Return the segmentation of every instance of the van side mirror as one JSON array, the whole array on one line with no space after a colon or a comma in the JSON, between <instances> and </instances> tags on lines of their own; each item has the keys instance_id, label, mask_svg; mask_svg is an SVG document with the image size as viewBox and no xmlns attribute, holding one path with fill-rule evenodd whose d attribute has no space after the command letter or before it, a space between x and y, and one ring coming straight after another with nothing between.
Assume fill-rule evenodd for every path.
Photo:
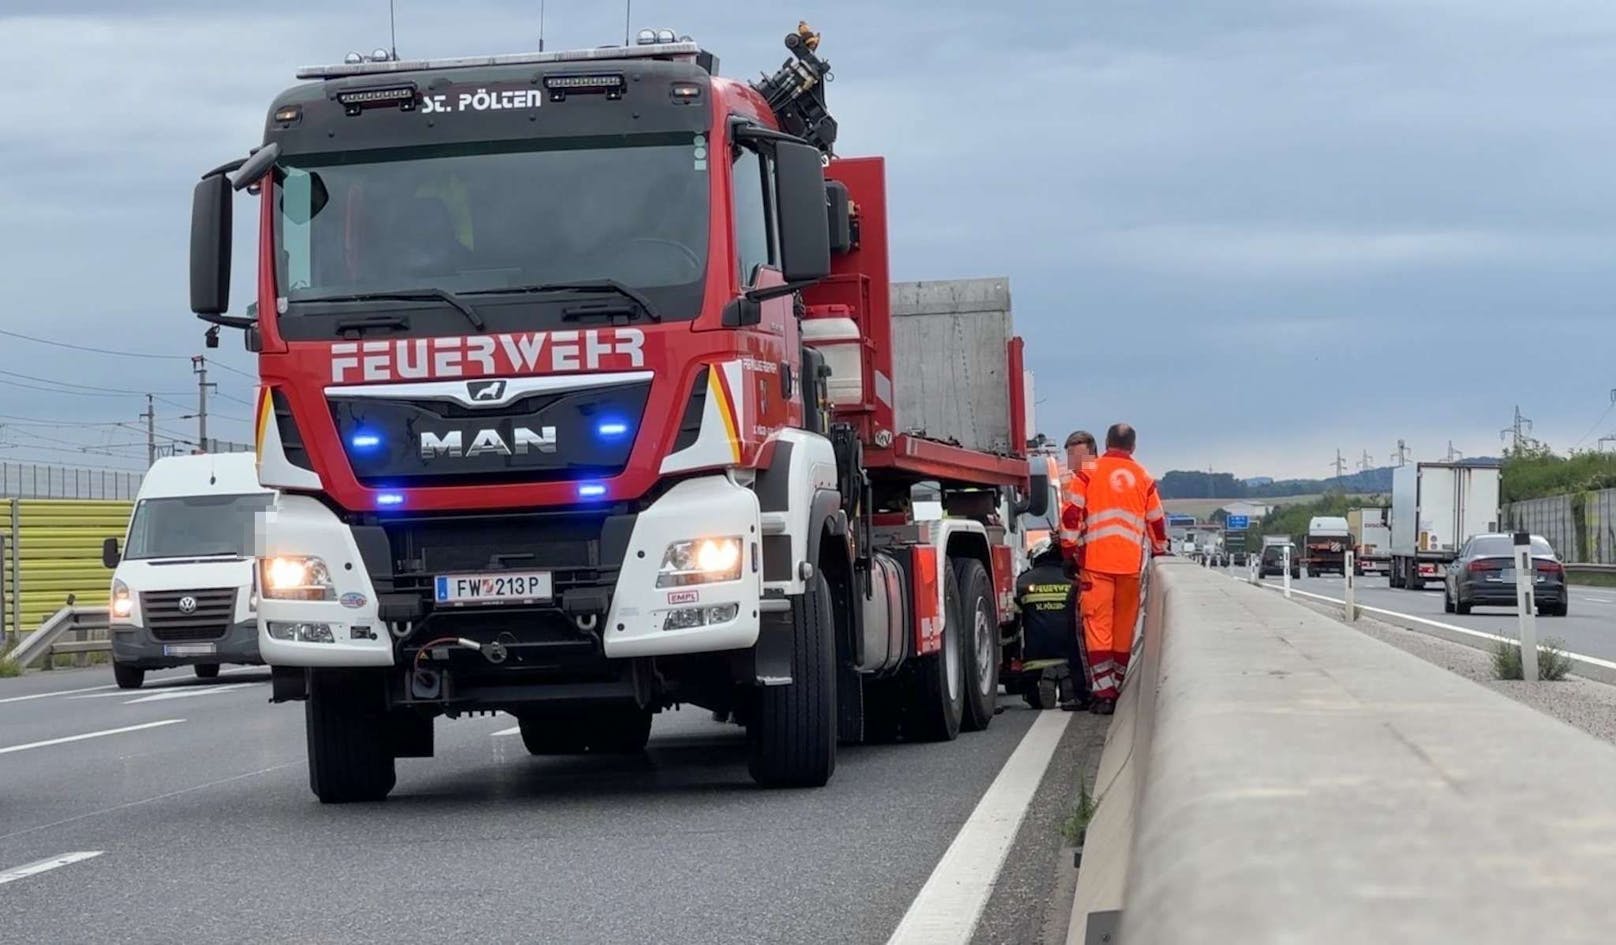
<instances>
[{"instance_id":1,"label":"van side mirror","mask_svg":"<svg viewBox=\"0 0 1616 945\"><path fill-rule=\"evenodd\" d=\"M233 188L224 173L215 173L202 179L194 188L190 240L190 301L193 312L200 315L222 315L228 310L231 255Z\"/></svg>"},{"instance_id":2,"label":"van side mirror","mask_svg":"<svg viewBox=\"0 0 1616 945\"><path fill-rule=\"evenodd\" d=\"M775 147L776 197L781 243L782 277L789 283L811 282L828 276L831 270L829 229L827 225L827 198L820 150L812 146L789 141L776 141Z\"/></svg>"},{"instance_id":3,"label":"van side mirror","mask_svg":"<svg viewBox=\"0 0 1616 945\"><path fill-rule=\"evenodd\" d=\"M121 561L119 542L115 536L104 539L102 550L102 562L107 569L115 569Z\"/></svg>"}]
</instances>

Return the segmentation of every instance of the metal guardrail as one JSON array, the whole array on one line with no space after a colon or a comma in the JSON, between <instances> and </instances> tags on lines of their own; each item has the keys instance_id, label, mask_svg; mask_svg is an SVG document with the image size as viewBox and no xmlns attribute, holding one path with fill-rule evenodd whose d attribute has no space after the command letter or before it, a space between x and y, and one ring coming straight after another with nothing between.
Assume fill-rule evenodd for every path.
<instances>
[{"instance_id":1,"label":"metal guardrail","mask_svg":"<svg viewBox=\"0 0 1616 945\"><path fill-rule=\"evenodd\" d=\"M1616 575L1616 564L1582 563L1574 563L1568 562L1563 565L1569 571L1581 571L1591 573Z\"/></svg>"},{"instance_id":2,"label":"metal guardrail","mask_svg":"<svg viewBox=\"0 0 1616 945\"><path fill-rule=\"evenodd\" d=\"M108 614L104 607L84 607L64 606L20 642L6 657L25 669L44 658L44 668L53 668L56 655L72 655L80 662L91 653L110 651ZM63 641L69 635L75 639Z\"/></svg>"}]
</instances>

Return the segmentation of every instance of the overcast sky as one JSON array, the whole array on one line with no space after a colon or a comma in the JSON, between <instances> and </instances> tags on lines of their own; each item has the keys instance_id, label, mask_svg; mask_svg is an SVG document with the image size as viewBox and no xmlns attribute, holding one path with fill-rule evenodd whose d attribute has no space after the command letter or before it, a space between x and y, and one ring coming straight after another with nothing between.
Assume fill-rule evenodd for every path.
<instances>
[{"instance_id":1,"label":"overcast sky","mask_svg":"<svg viewBox=\"0 0 1616 945\"><path fill-rule=\"evenodd\" d=\"M806 15L838 73L829 101L841 124L840 153L888 156L896 278L1008 275L1037 383L1039 427L1053 436L1126 418L1140 429L1140 457L1154 469L1214 467L1241 475L1326 476L1335 451L1384 463L1403 437L1417 458L1495 453L1517 402L1553 447L1587 446L1616 429L1610 349L1611 261L1616 252L1616 5L1606 0L1233 0L1014 2L796 0L792 3L634 0L633 22L687 31L720 56L726 74L750 77L784 59L779 37ZM257 143L267 105L299 66L386 44L386 0L286 0L269 6L215 0L5 0L0 39L10 76L0 96L0 328L86 346L180 356L201 352L201 326L187 314L185 246L191 188L200 173ZM128 359L0 339L0 456L114 464L134 461L72 452L82 442L143 458L131 429L24 426L13 418L134 421L145 399L83 386L158 392L160 426L186 434L196 391L188 360ZM540 3L398 2L398 49L407 57L533 49ZM547 0L548 48L620 41L623 8L593 0ZM251 380L222 371L215 435L246 439ZM243 223L238 245L236 307L246 304L252 234ZM227 333L219 360L250 372L238 337Z\"/></svg>"}]
</instances>

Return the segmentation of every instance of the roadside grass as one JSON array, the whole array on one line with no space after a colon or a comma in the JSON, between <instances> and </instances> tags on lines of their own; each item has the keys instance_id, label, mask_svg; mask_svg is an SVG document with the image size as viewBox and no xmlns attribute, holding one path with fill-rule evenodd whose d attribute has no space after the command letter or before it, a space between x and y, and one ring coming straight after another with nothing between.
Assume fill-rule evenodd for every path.
<instances>
[{"instance_id":1,"label":"roadside grass","mask_svg":"<svg viewBox=\"0 0 1616 945\"><path fill-rule=\"evenodd\" d=\"M1556 681L1563 680L1573 667L1572 660L1564 649L1564 641L1557 638L1548 638L1538 645L1538 675L1541 680ZM1524 676L1520 644L1501 640L1495 646L1491 654L1494 674L1499 680L1522 680Z\"/></svg>"},{"instance_id":2,"label":"roadside grass","mask_svg":"<svg viewBox=\"0 0 1616 945\"><path fill-rule=\"evenodd\" d=\"M1062 823L1060 828L1063 839L1071 846L1081 846L1086 829L1092 819L1097 808L1098 801L1091 793L1086 780L1079 779L1079 795L1073 806L1072 811Z\"/></svg>"},{"instance_id":3,"label":"roadside grass","mask_svg":"<svg viewBox=\"0 0 1616 945\"><path fill-rule=\"evenodd\" d=\"M22 668L16 661L0 654L0 678L10 678L21 676L23 672Z\"/></svg>"},{"instance_id":4,"label":"roadside grass","mask_svg":"<svg viewBox=\"0 0 1616 945\"><path fill-rule=\"evenodd\" d=\"M1581 586L1610 587L1616 587L1616 574L1599 572L1583 571L1572 568L1567 568L1567 579L1570 584Z\"/></svg>"}]
</instances>

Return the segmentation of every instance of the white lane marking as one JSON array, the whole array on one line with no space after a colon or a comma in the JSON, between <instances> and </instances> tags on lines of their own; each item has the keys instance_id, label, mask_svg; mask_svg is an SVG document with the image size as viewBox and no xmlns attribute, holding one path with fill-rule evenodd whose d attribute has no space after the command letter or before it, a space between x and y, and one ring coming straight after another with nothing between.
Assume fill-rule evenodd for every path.
<instances>
[{"instance_id":1,"label":"white lane marking","mask_svg":"<svg viewBox=\"0 0 1616 945\"><path fill-rule=\"evenodd\" d=\"M491 733L491 737L496 737L516 735L520 735L520 727L516 726L496 731Z\"/></svg>"},{"instance_id":2,"label":"white lane marking","mask_svg":"<svg viewBox=\"0 0 1616 945\"><path fill-rule=\"evenodd\" d=\"M92 692L116 688L112 684L78 689L54 691L29 695L0 698L0 704L19 702L58 696L65 696L79 693Z\"/></svg>"},{"instance_id":3,"label":"white lane marking","mask_svg":"<svg viewBox=\"0 0 1616 945\"><path fill-rule=\"evenodd\" d=\"M186 719L168 719L158 721L87 733L59 738L5 747L0 747L0 755L56 745L149 729L183 723Z\"/></svg>"},{"instance_id":4,"label":"white lane marking","mask_svg":"<svg viewBox=\"0 0 1616 945\"><path fill-rule=\"evenodd\" d=\"M1603 604L1616 603L1615 601L1609 599L1588 597L1581 597L1577 599L1584 601Z\"/></svg>"},{"instance_id":5,"label":"white lane marking","mask_svg":"<svg viewBox=\"0 0 1616 945\"><path fill-rule=\"evenodd\" d=\"M0 836L0 842L22 836L59 827L76 822L157 802L193 792L254 777L287 768L303 767L303 761L285 763L219 779L145 798L91 811L48 823L22 829Z\"/></svg>"},{"instance_id":6,"label":"white lane marking","mask_svg":"<svg viewBox=\"0 0 1616 945\"><path fill-rule=\"evenodd\" d=\"M124 705L131 705L217 694L259 685L259 683L242 683L220 686L177 688L161 690L145 696L135 698L125 702Z\"/></svg>"},{"instance_id":7,"label":"white lane marking","mask_svg":"<svg viewBox=\"0 0 1616 945\"><path fill-rule=\"evenodd\" d=\"M1491 642L1519 643L1516 639L1400 612L1359 604L1359 610L1370 613L1399 618L1441 629L1471 636ZM1569 651L1564 651L1570 656L1582 661L1616 671L1616 662ZM1304 591L1293 589L1293 593L1344 606L1344 600Z\"/></svg>"},{"instance_id":8,"label":"white lane marking","mask_svg":"<svg viewBox=\"0 0 1616 945\"><path fill-rule=\"evenodd\" d=\"M77 851L63 854L0 872L0 885L103 855L104 851Z\"/></svg>"},{"instance_id":9,"label":"white lane marking","mask_svg":"<svg viewBox=\"0 0 1616 945\"><path fill-rule=\"evenodd\" d=\"M971 938L1020 826L1072 715L1064 712L1041 712L960 830L888 940L888 945L965 945Z\"/></svg>"}]
</instances>

